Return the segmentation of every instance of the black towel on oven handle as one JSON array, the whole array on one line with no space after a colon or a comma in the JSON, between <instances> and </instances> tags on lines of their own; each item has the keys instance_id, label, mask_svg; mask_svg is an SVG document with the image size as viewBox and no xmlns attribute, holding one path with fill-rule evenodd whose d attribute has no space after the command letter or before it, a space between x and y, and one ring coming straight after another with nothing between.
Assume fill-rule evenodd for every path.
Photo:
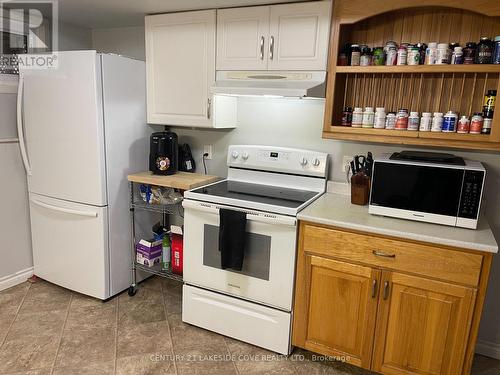
<instances>
[{"instance_id":1,"label":"black towel on oven handle","mask_svg":"<svg viewBox=\"0 0 500 375\"><path fill-rule=\"evenodd\" d=\"M245 241L246 234L245 230L247 221L245 212L221 208L219 211L220 224L219 222L219 250L221 253L221 268L226 269L231 268L235 270L241 271L243 265Z\"/></svg>"}]
</instances>

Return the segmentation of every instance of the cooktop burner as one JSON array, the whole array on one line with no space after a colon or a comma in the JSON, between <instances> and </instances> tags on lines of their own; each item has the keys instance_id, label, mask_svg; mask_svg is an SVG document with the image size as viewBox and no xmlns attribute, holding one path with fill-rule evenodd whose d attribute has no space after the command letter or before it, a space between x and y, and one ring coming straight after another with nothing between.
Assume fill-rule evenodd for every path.
<instances>
[{"instance_id":1,"label":"cooktop burner","mask_svg":"<svg viewBox=\"0 0 500 375\"><path fill-rule=\"evenodd\" d=\"M303 204L316 196L318 192L258 184L249 183L237 181L226 180L221 182L193 190L193 193L203 194L207 196L214 196L247 201L291 208L298 208Z\"/></svg>"}]
</instances>

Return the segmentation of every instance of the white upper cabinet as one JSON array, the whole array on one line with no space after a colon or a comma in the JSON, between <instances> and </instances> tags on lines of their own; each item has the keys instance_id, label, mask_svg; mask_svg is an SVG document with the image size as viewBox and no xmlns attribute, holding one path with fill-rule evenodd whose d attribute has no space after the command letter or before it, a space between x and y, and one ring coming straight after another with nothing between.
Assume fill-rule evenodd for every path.
<instances>
[{"instance_id":1,"label":"white upper cabinet","mask_svg":"<svg viewBox=\"0 0 500 375\"><path fill-rule=\"evenodd\" d=\"M270 15L269 70L326 70L327 64L328 46L330 22L330 9L331 3L327 1L320 1L316 2L278 5L271 7Z\"/></svg>"},{"instance_id":2,"label":"white upper cabinet","mask_svg":"<svg viewBox=\"0 0 500 375\"><path fill-rule=\"evenodd\" d=\"M269 46L269 26L270 6L262 6L260 7L237 8L231 9L222 9L217 11L217 70L267 70L267 53Z\"/></svg>"},{"instance_id":3,"label":"white upper cabinet","mask_svg":"<svg viewBox=\"0 0 500 375\"><path fill-rule=\"evenodd\" d=\"M214 99L210 93L210 89L215 83L215 73L216 11L211 10L201 11L145 16L147 92L147 115L148 123L154 124L202 127L217 127L213 117Z\"/></svg>"},{"instance_id":4,"label":"white upper cabinet","mask_svg":"<svg viewBox=\"0 0 500 375\"><path fill-rule=\"evenodd\" d=\"M217 10L217 70L326 70L330 23L330 1L318 1L314 2L228 9Z\"/></svg>"}]
</instances>

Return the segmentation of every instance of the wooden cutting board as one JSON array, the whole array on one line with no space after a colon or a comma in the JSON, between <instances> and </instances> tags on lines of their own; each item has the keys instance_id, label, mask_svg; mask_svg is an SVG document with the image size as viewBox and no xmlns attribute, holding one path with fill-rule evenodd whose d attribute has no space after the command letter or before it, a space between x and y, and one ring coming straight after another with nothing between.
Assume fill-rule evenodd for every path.
<instances>
[{"instance_id":1,"label":"wooden cutting board","mask_svg":"<svg viewBox=\"0 0 500 375\"><path fill-rule=\"evenodd\" d=\"M153 173L148 171L128 175L127 180L132 182L179 189L184 190L188 190L215 182L222 178L215 176L195 173L179 172L173 175L164 176L151 174Z\"/></svg>"}]
</instances>

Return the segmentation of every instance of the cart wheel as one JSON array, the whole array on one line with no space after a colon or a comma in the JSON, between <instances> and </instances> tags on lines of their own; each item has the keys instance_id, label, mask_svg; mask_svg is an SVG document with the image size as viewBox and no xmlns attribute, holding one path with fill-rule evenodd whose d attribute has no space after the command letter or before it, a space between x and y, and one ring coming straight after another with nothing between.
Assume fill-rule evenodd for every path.
<instances>
[{"instance_id":1,"label":"cart wheel","mask_svg":"<svg viewBox=\"0 0 500 375\"><path fill-rule=\"evenodd\" d=\"M133 296L135 295L137 291L136 287L132 286L131 285L128 289L128 294L129 296Z\"/></svg>"}]
</instances>

